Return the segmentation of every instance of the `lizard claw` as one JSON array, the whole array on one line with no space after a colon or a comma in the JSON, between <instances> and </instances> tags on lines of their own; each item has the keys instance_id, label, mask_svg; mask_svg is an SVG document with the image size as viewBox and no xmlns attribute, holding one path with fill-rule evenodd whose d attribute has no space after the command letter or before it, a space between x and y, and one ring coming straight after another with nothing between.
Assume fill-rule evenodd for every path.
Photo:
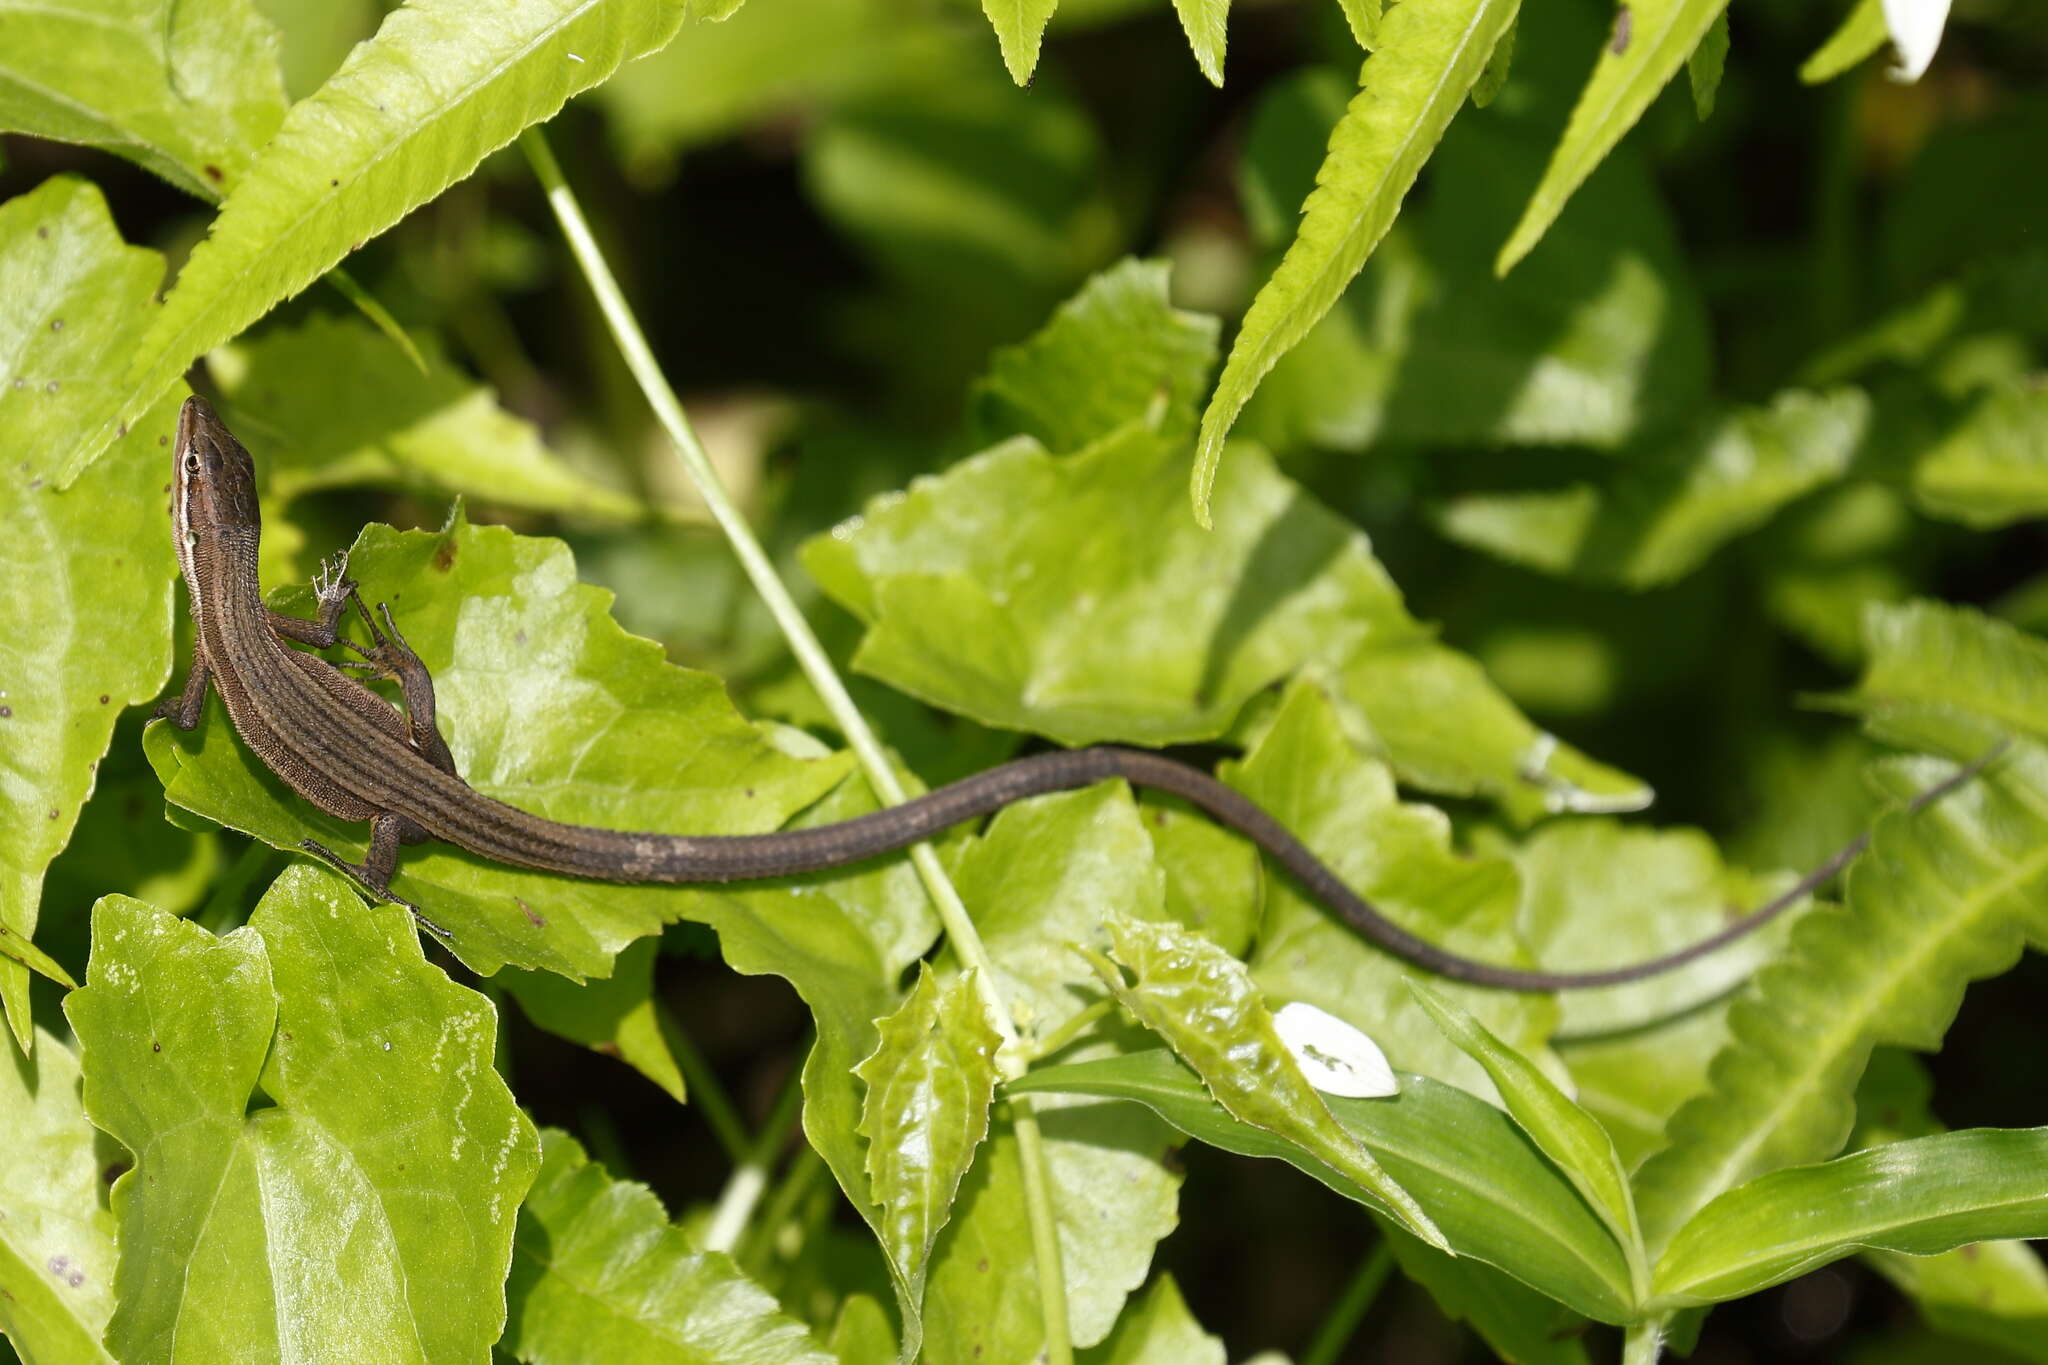
<instances>
[{"instance_id":1,"label":"lizard claw","mask_svg":"<svg viewBox=\"0 0 2048 1365\"><path fill-rule=\"evenodd\" d=\"M348 551L343 551L322 562L313 577L312 583L317 599L323 603L345 599L358 585L347 576Z\"/></svg>"}]
</instances>

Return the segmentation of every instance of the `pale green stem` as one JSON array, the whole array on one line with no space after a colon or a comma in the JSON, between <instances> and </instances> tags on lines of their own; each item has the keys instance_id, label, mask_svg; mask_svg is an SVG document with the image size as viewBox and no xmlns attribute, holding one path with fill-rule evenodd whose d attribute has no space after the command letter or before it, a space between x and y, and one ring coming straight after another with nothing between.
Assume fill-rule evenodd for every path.
<instances>
[{"instance_id":1,"label":"pale green stem","mask_svg":"<svg viewBox=\"0 0 2048 1365\"><path fill-rule=\"evenodd\" d=\"M728 1179L704 1237L706 1250L732 1252L739 1242L768 1183L768 1177L777 1156L800 1119L803 1096L800 1067L792 1071L770 1117Z\"/></svg>"},{"instance_id":2,"label":"pale green stem","mask_svg":"<svg viewBox=\"0 0 2048 1365\"><path fill-rule=\"evenodd\" d=\"M1660 1358L1666 1320L1661 1317L1630 1325L1625 1331L1623 1365L1655 1365Z\"/></svg>"},{"instance_id":3,"label":"pale green stem","mask_svg":"<svg viewBox=\"0 0 2048 1365\"><path fill-rule=\"evenodd\" d=\"M627 365L675 447L684 466L815 691L854 752L879 802L900 805L907 797L884 750L857 709L821 645L729 494L693 431L588 226L577 201L538 126L523 132L520 142ZM1056 1231L1045 1168L1038 1129L1031 1103L1022 1095L1011 1102L1024 1172L1027 1212L1038 1259L1051 1365L1064 1365L1071 1357ZM1005 1077L1013 1079L1025 1069L1013 1020L997 986L990 959L961 900L928 843L912 846L910 858L934 903L952 947L964 966L973 969L991 1018L1003 1041L997 1060Z\"/></svg>"},{"instance_id":4,"label":"pale green stem","mask_svg":"<svg viewBox=\"0 0 2048 1365\"><path fill-rule=\"evenodd\" d=\"M1394 1263L1390 1244L1383 1238L1361 1263L1318 1329L1311 1343L1301 1356L1297 1365L1335 1365L1356 1332L1359 1324L1387 1279Z\"/></svg>"}]
</instances>

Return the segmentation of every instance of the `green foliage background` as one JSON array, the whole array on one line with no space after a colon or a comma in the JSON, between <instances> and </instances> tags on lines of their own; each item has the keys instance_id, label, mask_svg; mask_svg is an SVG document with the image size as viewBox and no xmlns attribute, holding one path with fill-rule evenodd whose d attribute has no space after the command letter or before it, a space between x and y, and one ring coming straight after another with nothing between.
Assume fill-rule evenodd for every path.
<instances>
[{"instance_id":1,"label":"green foliage background","mask_svg":"<svg viewBox=\"0 0 2048 1365\"><path fill-rule=\"evenodd\" d=\"M2048 27L2022 3L1958 3L1932 69L1894 83L1878 0L1732 7L1718 0L1369 0L1229 6L1226 0L414 0L97 0L69 8L0 0L0 1005L0 1361L245 1361L1165 1362L1654 1358L1665 1346L1847 1360L2048 1359L2048 1159L2037 1033L2048 914L2048 179ZM190 650L163 512L169 438L188 384L210 395L260 462L273 604L304 614L310 568L338 547L435 672L444 732L469 782L535 812L615 828L744 834L872 811L877 754L914 791L1053 743L1173 746L1267 808L1408 930L1473 958L1566 970L1627 962L1698 940L1867 829L1872 848L1812 909L1657 982L1549 998L1437 982L1373 949L1208 821L1117 784L1027 801L910 859L745 887L618 887L513 871L437 844L407 851L395 887L455 932L444 948L291 850L362 845L263 771L213 704L190 735L144 721ZM841 708L692 485L555 216L571 190L731 496L853 699ZM1310 1004L1376 1040L1401 1077L1398 1097L1337 1098L1307 1085L1274 1012ZM1924 811L1911 796L2004 742L1983 774Z\"/></svg>"}]
</instances>

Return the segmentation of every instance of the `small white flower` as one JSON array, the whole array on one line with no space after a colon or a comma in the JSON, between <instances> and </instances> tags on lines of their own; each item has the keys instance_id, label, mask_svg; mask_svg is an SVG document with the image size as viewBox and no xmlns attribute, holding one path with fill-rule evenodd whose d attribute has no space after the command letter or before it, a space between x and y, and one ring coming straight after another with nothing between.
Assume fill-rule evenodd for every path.
<instances>
[{"instance_id":1,"label":"small white flower","mask_svg":"<svg viewBox=\"0 0 2048 1365\"><path fill-rule=\"evenodd\" d=\"M1381 1049L1363 1032L1310 1003L1294 1002L1282 1006L1273 1017L1279 1036L1313 1087L1322 1093L1349 1098L1379 1097L1397 1094L1399 1087L1391 1068Z\"/></svg>"},{"instance_id":2,"label":"small white flower","mask_svg":"<svg viewBox=\"0 0 2048 1365\"><path fill-rule=\"evenodd\" d=\"M1950 8L1950 0L1881 0L1887 26L1899 58L1899 64L1891 73L1894 79L1910 83L1918 80L1928 67L1939 45Z\"/></svg>"}]
</instances>

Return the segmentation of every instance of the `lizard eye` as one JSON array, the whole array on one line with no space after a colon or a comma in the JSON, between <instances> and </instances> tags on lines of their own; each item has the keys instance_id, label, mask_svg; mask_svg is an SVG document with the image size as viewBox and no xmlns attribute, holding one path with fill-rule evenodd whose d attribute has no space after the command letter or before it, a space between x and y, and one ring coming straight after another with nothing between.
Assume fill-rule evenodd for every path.
<instances>
[{"instance_id":1,"label":"lizard eye","mask_svg":"<svg viewBox=\"0 0 2048 1365\"><path fill-rule=\"evenodd\" d=\"M186 456L185 467L188 473L198 474L202 466L200 458L195 452Z\"/></svg>"}]
</instances>

